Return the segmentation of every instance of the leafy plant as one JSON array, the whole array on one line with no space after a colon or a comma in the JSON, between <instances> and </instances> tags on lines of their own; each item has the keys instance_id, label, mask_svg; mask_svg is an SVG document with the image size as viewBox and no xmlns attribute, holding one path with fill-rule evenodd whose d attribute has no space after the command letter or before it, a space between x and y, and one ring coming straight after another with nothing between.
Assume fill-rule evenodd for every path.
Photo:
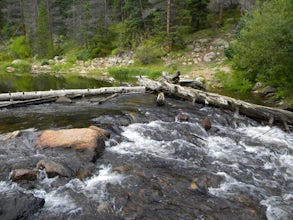
<instances>
[{"instance_id":1,"label":"leafy plant","mask_svg":"<svg viewBox=\"0 0 293 220\"><path fill-rule=\"evenodd\" d=\"M147 41L136 49L136 56L138 60L141 64L145 65L149 64L154 63L159 60L159 58L163 56L165 53L163 49L158 46L158 44L150 40Z\"/></svg>"},{"instance_id":2,"label":"leafy plant","mask_svg":"<svg viewBox=\"0 0 293 220\"><path fill-rule=\"evenodd\" d=\"M14 38L10 40L10 43L8 47L10 51L10 52L14 58L18 58L22 59L30 57L31 55L32 50L30 45L26 39L26 37L24 36L20 36L15 38Z\"/></svg>"},{"instance_id":3,"label":"leafy plant","mask_svg":"<svg viewBox=\"0 0 293 220\"><path fill-rule=\"evenodd\" d=\"M235 75L235 77L242 77L242 80L247 80L253 82L260 81L278 87L283 90L291 90L293 85L293 64L292 60L293 54L293 2L290 0L276 0L274 1L267 1L257 7L249 14L245 17L245 21L242 20L241 29L237 40L233 45L234 56L232 60L237 73L241 72L241 75Z\"/></svg>"}]
</instances>

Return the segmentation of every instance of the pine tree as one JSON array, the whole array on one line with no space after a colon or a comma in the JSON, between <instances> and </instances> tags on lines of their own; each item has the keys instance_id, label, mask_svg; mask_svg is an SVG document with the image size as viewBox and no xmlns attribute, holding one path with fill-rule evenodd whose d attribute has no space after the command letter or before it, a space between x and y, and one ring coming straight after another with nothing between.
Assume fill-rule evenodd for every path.
<instances>
[{"instance_id":1,"label":"pine tree","mask_svg":"<svg viewBox=\"0 0 293 220\"><path fill-rule=\"evenodd\" d=\"M38 46L37 45L38 51L38 55L43 58L46 57L50 56L53 50L53 43L51 37L49 21L49 17L46 5L46 1L42 0L39 7L38 25L37 34L38 38L37 42Z\"/></svg>"}]
</instances>

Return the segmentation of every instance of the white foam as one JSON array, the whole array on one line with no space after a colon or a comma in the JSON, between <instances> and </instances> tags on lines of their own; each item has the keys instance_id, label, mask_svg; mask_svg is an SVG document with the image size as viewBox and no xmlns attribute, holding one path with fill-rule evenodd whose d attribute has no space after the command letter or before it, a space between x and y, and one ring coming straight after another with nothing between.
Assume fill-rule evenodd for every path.
<instances>
[{"instance_id":1,"label":"white foam","mask_svg":"<svg viewBox=\"0 0 293 220\"><path fill-rule=\"evenodd\" d=\"M284 146L291 148L289 149L293 149L293 136L289 133L284 132L280 129L276 127L262 126L252 127L254 126L250 126L246 127L238 128L237 130L242 133L252 138L252 139L256 139L260 140L263 144L264 145L273 145L271 144L278 145L286 145Z\"/></svg>"},{"instance_id":2,"label":"white foam","mask_svg":"<svg viewBox=\"0 0 293 220\"><path fill-rule=\"evenodd\" d=\"M208 147L207 145L208 150L208 154L211 156L219 159L222 158L228 159L230 161L238 161L238 157L237 152L242 151L241 147L238 145L237 145L235 141L227 137L214 136L210 136L207 140L208 140Z\"/></svg>"},{"instance_id":3,"label":"white foam","mask_svg":"<svg viewBox=\"0 0 293 220\"><path fill-rule=\"evenodd\" d=\"M267 219L270 220L282 219L287 220L288 218L288 220L293 218L293 194L286 194L281 197L277 196L273 196L261 201L261 204L265 206L267 206L266 215Z\"/></svg>"},{"instance_id":4,"label":"white foam","mask_svg":"<svg viewBox=\"0 0 293 220\"><path fill-rule=\"evenodd\" d=\"M106 184L108 183L115 184L121 184L122 180L124 179L124 175L114 172L112 172L112 166L110 165L107 166L103 165L99 167L101 168L100 169L98 175L95 175L84 182L85 184L85 189L88 190L96 189L96 188Z\"/></svg>"},{"instance_id":5,"label":"white foam","mask_svg":"<svg viewBox=\"0 0 293 220\"><path fill-rule=\"evenodd\" d=\"M73 213L78 211L81 210L69 195L68 196L66 192L61 193L57 190L51 191L52 192L47 192L44 190L35 190L34 193L35 196L45 199L45 204L43 208L46 209L51 212L56 213L69 213L69 212Z\"/></svg>"},{"instance_id":6,"label":"white foam","mask_svg":"<svg viewBox=\"0 0 293 220\"><path fill-rule=\"evenodd\" d=\"M17 188L17 184L15 183L13 183L5 181L0 181L0 192L7 192L12 190L16 188Z\"/></svg>"}]
</instances>

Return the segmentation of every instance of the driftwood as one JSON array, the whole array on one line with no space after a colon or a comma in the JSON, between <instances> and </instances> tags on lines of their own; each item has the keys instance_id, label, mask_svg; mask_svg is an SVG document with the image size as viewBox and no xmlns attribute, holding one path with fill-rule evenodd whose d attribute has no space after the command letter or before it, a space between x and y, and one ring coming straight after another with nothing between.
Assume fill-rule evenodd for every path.
<instances>
[{"instance_id":1,"label":"driftwood","mask_svg":"<svg viewBox=\"0 0 293 220\"><path fill-rule=\"evenodd\" d=\"M194 102L202 103L206 105L232 110L237 114L242 114L259 121L264 121L271 124L276 124L281 123L288 132L289 128L288 125L293 125L293 112L288 111L276 108L269 107L253 104L243 101L229 97L203 91L185 87L169 83L165 80L155 81L144 78L139 79L140 85L145 86L149 90L157 92L163 92Z\"/></svg>"},{"instance_id":2,"label":"driftwood","mask_svg":"<svg viewBox=\"0 0 293 220\"><path fill-rule=\"evenodd\" d=\"M59 90L41 91L27 92L5 93L0 94L0 101L4 101L23 100L27 100L41 98L47 97L72 96L91 96L104 94L123 93L144 93L145 91L145 87L137 86L139 87L106 87L95 89L81 89Z\"/></svg>"}]
</instances>

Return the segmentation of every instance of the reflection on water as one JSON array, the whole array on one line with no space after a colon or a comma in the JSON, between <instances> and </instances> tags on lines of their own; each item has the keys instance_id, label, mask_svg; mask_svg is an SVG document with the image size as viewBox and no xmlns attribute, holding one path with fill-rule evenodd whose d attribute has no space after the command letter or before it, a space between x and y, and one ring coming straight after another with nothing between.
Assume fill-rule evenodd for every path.
<instances>
[{"instance_id":1,"label":"reflection on water","mask_svg":"<svg viewBox=\"0 0 293 220\"><path fill-rule=\"evenodd\" d=\"M76 75L67 75L45 74L39 74L35 75L27 74L16 74L0 73L0 93L13 92L38 91L42 91L64 89L72 89L93 88L97 88L111 86L111 83L93 78L89 78Z\"/></svg>"}]
</instances>

